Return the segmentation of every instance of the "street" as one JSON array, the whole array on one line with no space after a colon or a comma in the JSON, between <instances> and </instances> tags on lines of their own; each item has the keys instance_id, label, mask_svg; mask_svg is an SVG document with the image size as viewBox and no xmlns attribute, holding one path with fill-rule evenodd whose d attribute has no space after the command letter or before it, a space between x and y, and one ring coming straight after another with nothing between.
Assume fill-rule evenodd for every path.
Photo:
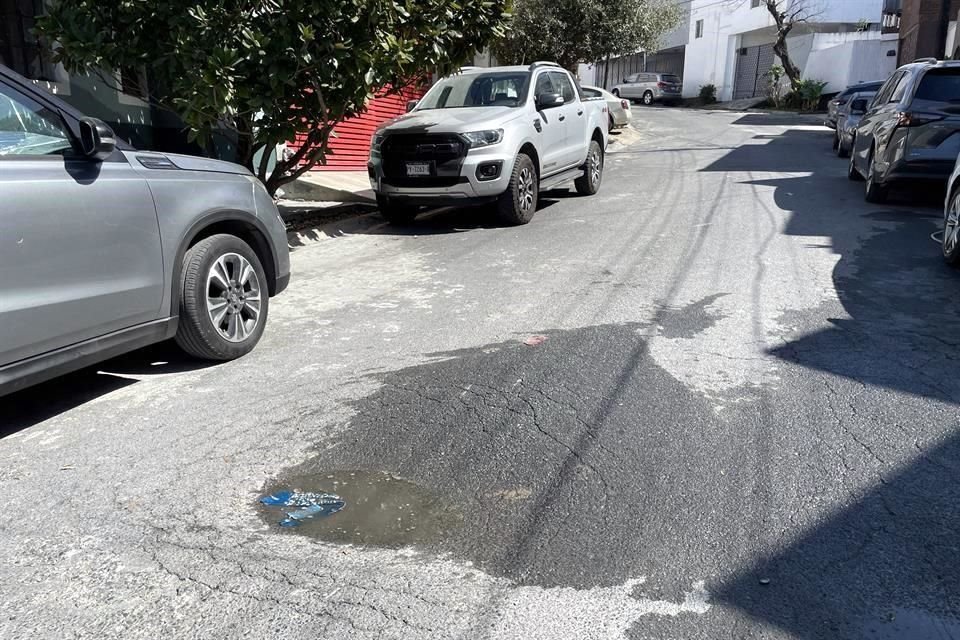
<instances>
[{"instance_id":1,"label":"street","mask_svg":"<svg viewBox=\"0 0 960 640\"><path fill-rule=\"evenodd\" d=\"M807 116L635 107L638 143L607 156L602 189L592 198L561 190L545 193L530 225L502 228L482 210L440 210L408 226L389 226L373 213L306 232L293 244L291 287L270 302L270 323L258 348L238 361L216 365L193 361L164 343L0 399L0 480L5 510L0 538L0 638L446 638L471 639L960 638L960 435L956 346L960 340L960 274L944 266L932 234L942 228L941 192L902 191L886 205L868 205L829 146L831 133ZM342 512L286 530L258 498L285 487L339 493L347 504Z\"/></svg>"}]
</instances>

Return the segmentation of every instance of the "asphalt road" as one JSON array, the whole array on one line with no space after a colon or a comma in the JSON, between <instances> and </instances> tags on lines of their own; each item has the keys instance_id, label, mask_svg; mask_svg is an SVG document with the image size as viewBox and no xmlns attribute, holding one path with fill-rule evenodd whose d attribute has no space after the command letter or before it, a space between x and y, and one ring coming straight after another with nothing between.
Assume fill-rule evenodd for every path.
<instances>
[{"instance_id":1,"label":"asphalt road","mask_svg":"<svg viewBox=\"0 0 960 640\"><path fill-rule=\"evenodd\" d=\"M592 199L551 192L530 226L499 229L478 211L434 212L407 229L390 228L371 216L337 223L296 242L291 289L273 302L265 339L253 354L229 365L201 366L160 345L0 400L0 638L443 638L473 639L960 638L960 436L957 411L960 274L943 266L931 234L939 228L938 193L904 192L888 206L867 205L830 149L830 133L792 117L650 108L637 110L641 142L609 157L602 191ZM291 530L278 528L279 512L256 501L276 488L337 491L348 503L342 512Z\"/></svg>"}]
</instances>

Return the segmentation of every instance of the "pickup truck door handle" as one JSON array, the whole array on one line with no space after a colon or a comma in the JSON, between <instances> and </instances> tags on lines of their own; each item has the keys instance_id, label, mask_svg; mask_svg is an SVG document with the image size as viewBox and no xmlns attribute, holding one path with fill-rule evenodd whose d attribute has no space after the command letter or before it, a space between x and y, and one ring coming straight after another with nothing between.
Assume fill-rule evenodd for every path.
<instances>
[{"instance_id":1,"label":"pickup truck door handle","mask_svg":"<svg viewBox=\"0 0 960 640\"><path fill-rule=\"evenodd\" d=\"M582 116L584 112L583 111L581 108L577 113L578 116Z\"/></svg>"},{"instance_id":2,"label":"pickup truck door handle","mask_svg":"<svg viewBox=\"0 0 960 640\"><path fill-rule=\"evenodd\" d=\"M561 115L558 116L558 120L561 121L565 120L565 116L561 114Z\"/></svg>"}]
</instances>

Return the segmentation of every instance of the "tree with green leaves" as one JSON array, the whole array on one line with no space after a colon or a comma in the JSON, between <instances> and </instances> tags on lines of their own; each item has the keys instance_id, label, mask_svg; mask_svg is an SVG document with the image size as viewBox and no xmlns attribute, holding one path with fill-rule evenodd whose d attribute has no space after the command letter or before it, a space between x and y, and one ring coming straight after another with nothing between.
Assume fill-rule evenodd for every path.
<instances>
[{"instance_id":1,"label":"tree with green leaves","mask_svg":"<svg viewBox=\"0 0 960 640\"><path fill-rule=\"evenodd\" d=\"M655 50L661 37L680 22L681 11L672 0L515 0L507 34L493 43L494 52L500 62L520 64L538 60L552 60L575 72L579 62L591 62L604 58L632 53L642 50Z\"/></svg>"},{"instance_id":2,"label":"tree with green leaves","mask_svg":"<svg viewBox=\"0 0 960 640\"><path fill-rule=\"evenodd\" d=\"M250 167L272 193L323 161L329 150L330 133L336 124L362 111L367 100L381 87L398 87L435 71L444 72L463 65L492 38L503 36L508 0L218 0L196 0L186 3L175 0L53 0L38 24L39 31L55 45L56 59L73 72L105 71L111 76L130 69L145 70L151 102L177 113L187 125L192 139L207 142L215 130L227 128L237 137L238 161ZM306 141L290 158L280 158L268 173L268 153L253 167L254 152L294 139L300 134Z\"/></svg>"}]
</instances>

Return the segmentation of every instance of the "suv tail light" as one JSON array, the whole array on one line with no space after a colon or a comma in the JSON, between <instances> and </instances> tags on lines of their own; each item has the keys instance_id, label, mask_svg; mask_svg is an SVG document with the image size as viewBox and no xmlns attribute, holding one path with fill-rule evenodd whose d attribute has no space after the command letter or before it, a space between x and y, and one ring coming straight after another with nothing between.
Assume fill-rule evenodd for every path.
<instances>
[{"instance_id":1,"label":"suv tail light","mask_svg":"<svg viewBox=\"0 0 960 640\"><path fill-rule=\"evenodd\" d=\"M657 87L663 89L668 87L668 84L662 81L657 83Z\"/></svg>"},{"instance_id":2,"label":"suv tail light","mask_svg":"<svg viewBox=\"0 0 960 640\"><path fill-rule=\"evenodd\" d=\"M621 102L621 107L625 110L629 110L630 108L630 104L628 100L623 99L619 102Z\"/></svg>"},{"instance_id":3,"label":"suv tail light","mask_svg":"<svg viewBox=\"0 0 960 640\"><path fill-rule=\"evenodd\" d=\"M919 126L944 119L944 116L935 114L910 112L898 112L897 126L904 127L908 127Z\"/></svg>"}]
</instances>

